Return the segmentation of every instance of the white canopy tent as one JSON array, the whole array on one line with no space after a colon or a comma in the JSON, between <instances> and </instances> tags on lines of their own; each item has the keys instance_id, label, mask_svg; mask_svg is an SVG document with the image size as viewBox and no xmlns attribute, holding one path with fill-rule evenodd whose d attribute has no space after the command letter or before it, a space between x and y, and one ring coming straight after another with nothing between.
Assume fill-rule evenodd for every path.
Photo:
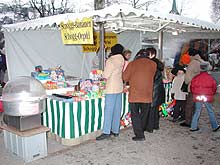
<instances>
[{"instance_id":1,"label":"white canopy tent","mask_svg":"<svg viewBox=\"0 0 220 165\"><path fill-rule=\"evenodd\" d=\"M168 31L176 29L183 30L190 32L195 32L207 30L209 31L212 30L220 31L220 26L216 24L177 15L171 14L167 14L156 12L149 12L144 10L136 9L128 5L112 5L112 6L99 10L89 11L81 13L74 13L62 14L49 17L46 17L28 21L15 24L4 25L5 30L10 31L34 30L41 29L47 27L54 27L55 24L59 24L62 22L66 22L69 20L81 19L85 17L92 17L95 22L99 22L103 21L106 23L106 27L113 28L122 29L129 30L127 29L146 31L151 31L156 32L164 28ZM114 26L117 25L117 27Z\"/></svg>"},{"instance_id":2,"label":"white canopy tent","mask_svg":"<svg viewBox=\"0 0 220 165\"><path fill-rule=\"evenodd\" d=\"M130 48L135 54L141 47L140 31L147 32L158 32L159 38L159 52L162 58L163 32L171 32L175 31L184 33L191 32L215 32L220 30L220 26L210 23L202 21L171 14L153 13L143 10L135 9L130 6L124 5L114 5L101 10L91 11L80 13L63 14L52 16L4 26L4 30L6 43L6 51L8 67L9 78L12 78L16 76L29 75L36 65L41 65L45 68L61 65L67 74L77 76L88 77L88 74L91 69L92 60L94 59L96 53L88 53L83 55L81 51L81 45L63 45L58 25L62 22L66 22L69 20L81 19L84 17L89 17L93 18L95 29L98 29L98 25L100 22L104 24L104 29L118 33L119 43L123 44L126 48Z\"/></svg>"}]
</instances>

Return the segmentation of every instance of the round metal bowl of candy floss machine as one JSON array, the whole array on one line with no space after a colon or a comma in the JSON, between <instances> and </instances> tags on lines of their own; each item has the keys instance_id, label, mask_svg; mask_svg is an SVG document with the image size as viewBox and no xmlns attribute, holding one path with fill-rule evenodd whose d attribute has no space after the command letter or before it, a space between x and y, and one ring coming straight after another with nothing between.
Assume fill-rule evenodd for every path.
<instances>
[{"instance_id":1,"label":"round metal bowl of candy floss machine","mask_svg":"<svg viewBox=\"0 0 220 165\"><path fill-rule=\"evenodd\" d=\"M29 129L36 128L41 126L41 113L45 111L46 105L46 92L43 86L40 81L39 81L34 78L26 76L20 76L22 77L17 77L7 82L2 92L2 99L4 111L4 114L3 119L6 125L14 127L20 131L24 131Z\"/></svg>"}]
</instances>

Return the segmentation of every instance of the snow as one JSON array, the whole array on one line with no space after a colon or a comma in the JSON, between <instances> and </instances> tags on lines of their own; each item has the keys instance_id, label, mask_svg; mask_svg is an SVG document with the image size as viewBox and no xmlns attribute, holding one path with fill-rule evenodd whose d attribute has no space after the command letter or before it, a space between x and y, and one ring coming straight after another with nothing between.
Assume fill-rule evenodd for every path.
<instances>
[{"instance_id":1,"label":"snow","mask_svg":"<svg viewBox=\"0 0 220 165\"><path fill-rule=\"evenodd\" d=\"M181 12L181 8L183 9L181 15L192 18L197 19L203 20L205 21L212 22L210 16L211 8L211 4L212 0L176 0L177 6L178 11ZM160 0L158 3L158 4L151 6L150 10L151 9L153 11L157 11L165 13L169 13L169 12L172 8L172 0Z\"/></svg>"},{"instance_id":2,"label":"snow","mask_svg":"<svg viewBox=\"0 0 220 165\"><path fill-rule=\"evenodd\" d=\"M176 0L178 10L180 13L181 8L183 9L182 14L184 16L196 19L204 20L205 21L212 22L210 17L211 5L212 0ZM153 11L157 11L165 13L169 13L172 7L172 0L160 0L158 3L150 6L149 10ZM75 7L75 8L77 11L83 8L89 9L90 6L85 4L91 3L95 0L72 0L68 2L71 2ZM1 0L2 3L9 3L13 1L14 0ZM21 3L25 3L29 1L30 0L21 0ZM127 1L122 0L119 2L123 3L127 3ZM57 3L62 0L56 0Z\"/></svg>"}]
</instances>

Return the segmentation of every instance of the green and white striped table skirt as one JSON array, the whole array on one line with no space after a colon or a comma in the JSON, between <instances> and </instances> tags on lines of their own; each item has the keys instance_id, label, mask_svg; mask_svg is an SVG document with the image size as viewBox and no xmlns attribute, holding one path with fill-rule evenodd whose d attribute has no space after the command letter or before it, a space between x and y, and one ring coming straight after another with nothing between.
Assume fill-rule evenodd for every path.
<instances>
[{"instance_id":1,"label":"green and white striped table skirt","mask_svg":"<svg viewBox=\"0 0 220 165\"><path fill-rule=\"evenodd\" d=\"M67 102L55 100L56 99L47 98L47 106L46 110L43 114L43 125L49 127L51 130L51 132L57 135L62 138L69 139L77 138L81 136L98 130L102 128L104 117L103 119L104 113L104 98L100 98L88 100L86 100L78 102ZM122 96L122 105L121 118L123 119L129 110L128 99L127 95L125 92Z\"/></svg>"}]
</instances>

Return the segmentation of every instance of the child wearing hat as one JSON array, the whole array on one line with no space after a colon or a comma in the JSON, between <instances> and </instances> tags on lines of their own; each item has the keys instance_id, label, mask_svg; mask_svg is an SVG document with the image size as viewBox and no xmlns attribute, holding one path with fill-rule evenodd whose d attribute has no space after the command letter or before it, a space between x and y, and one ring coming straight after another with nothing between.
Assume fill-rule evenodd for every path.
<instances>
[{"instance_id":1,"label":"child wearing hat","mask_svg":"<svg viewBox=\"0 0 220 165\"><path fill-rule=\"evenodd\" d=\"M172 83L171 94L171 98L176 100L176 105L174 106L173 117L173 122L181 121L185 119L185 111L186 97L187 93L181 91L181 87L184 81L185 71L184 67L182 66L177 66L175 69L175 76Z\"/></svg>"},{"instance_id":2,"label":"child wearing hat","mask_svg":"<svg viewBox=\"0 0 220 165\"><path fill-rule=\"evenodd\" d=\"M194 77L191 82L190 89L193 95L193 100L195 103L195 111L192 119L190 131L197 131L199 130L198 123L200 116L202 108L202 105L204 105L208 113L211 125L213 132L217 132L215 131L219 130L220 126L217 121L214 113L213 110L212 102L214 101L214 96L216 92L217 88L216 82L214 78L207 72L210 64L203 62L200 64L200 74Z\"/></svg>"}]
</instances>

